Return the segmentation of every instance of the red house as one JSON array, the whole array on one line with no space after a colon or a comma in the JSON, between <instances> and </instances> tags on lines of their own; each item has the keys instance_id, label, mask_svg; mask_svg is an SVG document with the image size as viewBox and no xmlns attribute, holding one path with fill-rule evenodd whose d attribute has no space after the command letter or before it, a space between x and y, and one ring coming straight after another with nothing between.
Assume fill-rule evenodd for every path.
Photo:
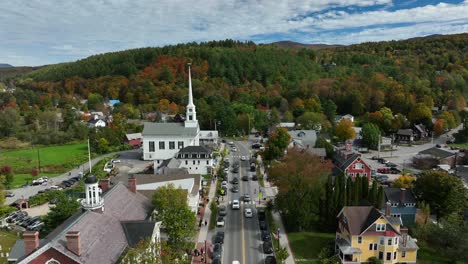
<instances>
[{"instance_id":1,"label":"red house","mask_svg":"<svg viewBox=\"0 0 468 264\"><path fill-rule=\"evenodd\" d=\"M141 147L142 143L142 134L140 133L134 133L130 134L126 134L126 143L134 147L134 148L138 148Z\"/></svg>"},{"instance_id":2,"label":"red house","mask_svg":"<svg viewBox=\"0 0 468 264\"><path fill-rule=\"evenodd\" d=\"M335 160L335 171L339 173L344 173L348 177L353 177L354 180L357 175L367 177L370 182L371 180L371 170L370 166L366 164L364 160L361 158L361 154L357 153L352 150L352 145L348 143L344 148L339 148L336 153Z\"/></svg>"}]
</instances>

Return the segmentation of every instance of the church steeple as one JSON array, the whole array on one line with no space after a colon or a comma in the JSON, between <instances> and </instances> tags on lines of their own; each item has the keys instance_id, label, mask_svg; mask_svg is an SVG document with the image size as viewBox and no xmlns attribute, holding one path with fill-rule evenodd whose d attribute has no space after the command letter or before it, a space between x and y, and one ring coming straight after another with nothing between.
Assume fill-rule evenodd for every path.
<instances>
[{"instance_id":1,"label":"church steeple","mask_svg":"<svg viewBox=\"0 0 468 264\"><path fill-rule=\"evenodd\" d=\"M188 67L189 85L189 94L188 103L186 109L186 116L185 127L198 127L198 122L196 116L196 111L195 106L193 102L192 88L191 75L191 63L188 63Z\"/></svg>"}]
</instances>

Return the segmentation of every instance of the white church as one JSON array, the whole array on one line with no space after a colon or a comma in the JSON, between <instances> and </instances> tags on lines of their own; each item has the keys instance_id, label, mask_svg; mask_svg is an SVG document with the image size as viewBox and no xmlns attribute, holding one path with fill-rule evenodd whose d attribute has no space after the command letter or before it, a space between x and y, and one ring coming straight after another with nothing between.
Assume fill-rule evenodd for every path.
<instances>
[{"instance_id":1,"label":"white church","mask_svg":"<svg viewBox=\"0 0 468 264\"><path fill-rule=\"evenodd\" d=\"M176 164L181 168L186 168L190 174L205 174L210 173L213 165L212 157L212 153L210 149L202 146L204 144L217 144L218 138L218 131L206 131L200 130L196 113L196 108L193 102L191 75L190 64L188 65L189 85L189 94L188 103L186 109L186 119L184 123L154 123L146 122L142 133L143 143L143 160L153 160L155 170L166 161L173 159L177 160ZM178 155L180 151L184 155Z\"/></svg>"}]
</instances>

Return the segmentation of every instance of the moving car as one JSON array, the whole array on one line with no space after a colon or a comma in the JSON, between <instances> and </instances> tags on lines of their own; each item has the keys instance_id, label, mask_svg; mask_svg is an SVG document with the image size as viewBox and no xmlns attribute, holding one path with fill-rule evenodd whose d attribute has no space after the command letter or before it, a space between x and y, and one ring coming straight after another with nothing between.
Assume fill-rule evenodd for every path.
<instances>
[{"instance_id":1,"label":"moving car","mask_svg":"<svg viewBox=\"0 0 468 264\"><path fill-rule=\"evenodd\" d=\"M247 218L251 218L253 217L253 213L251 208L245 208L244 213L245 217Z\"/></svg>"},{"instance_id":2,"label":"moving car","mask_svg":"<svg viewBox=\"0 0 468 264\"><path fill-rule=\"evenodd\" d=\"M238 184L239 183L239 179L236 177L234 177L232 181L232 184Z\"/></svg>"},{"instance_id":3,"label":"moving car","mask_svg":"<svg viewBox=\"0 0 468 264\"><path fill-rule=\"evenodd\" d=\"M244 202L250 202L251 200L251 198L249 194L244 194L243 199Z\"/></svg>"},{"instance_id":4,"label":"moving car","mask_svg":"<svg viewBox=\"0 0 468 264\"><path fill-rule=\"evenodd\" d=\"M225 222L223 217L221 216L220 215L217 219L216 226L219 227L224 227Z\"/></svg>"},{"instance_id":5,"label":"moving car","mask_svg":"<svg viewBox=\"0 0 468 264\"><path fill-rule=\"evenodd\" d=\"M263 245L263 251L265 254L269 254L273 253L273 249L272 244L271 242L264 242Z\"/></svg>"},{"instance_id":6,"label":"moving car","mask_svg":"<svg viewBox=\"0 0 468 264\"><path fill-rule=\"evenodd\" d=\"M266 215L264 209L258 209L257 212L259 220L260 221L264 221L266 217Z\"/></svg>"},{"instance_id":7,"label":"moving car","mask_svg":"<svg viewBox=\"0 0 468 264\"><path fill-rule=\"evenodd\" d=\"M250 178L246 175L244 176L242 176L242 181L248 181L249 179Z\"/></svg>"},{"instance_id":8,"label":"moving car","mask_svg":"<svg viewBox=\"0 0 468 264\"><path fill-rule=\"evenodd\" d=\"M232 209L240 209L240 205L239 200L233 200L232 203Z\"/></svg>"},{"instance_id":9,"label":"moving car","mask_svg":"<svg viewBox=\"0 0 468 264\"><path fill-rule=\"evenodd\" d=\"M253 174L251 179L254 181L257 181L258 179L257 175L255 174Z\"/></svg>"},{"instance_id":10,"label":"moving car","mask_svg":"<svg viewBox=\"0 0 468 264\"><path fill-rule=\"evenodd\" d=\"M239 167L234 167L232 170L233 173L238 173L239 171Z\"/></svg>"},{"instance_id":11,"label":"moving car","mask_svg":"<svg viewBox=\"0 0 468 264\"><path fill-rule=\"evenodd\" d=\"M276 264L277 262L276 263L276 258L273 256L267 256L264 261L264 264Z\"/></svg>"},{"instance_id":12,"label":"moving car","mask_svg":"<svg viewBox=\"0 0 468 264\"><path fill-rule=\"evenodd\" d=\"M248 156L242 156L241 159L243 161L245 161L249 160Z\"/></svg>"},{"instance_id":13,"label":"moving car","mask_svg":"<svg viewBox=\"0 0 468 264\"><path fill-rule=\"evenodd\" d=\"M239 191L239 187L236 185L234 185L231 190L233 193L238 193Z\"/></svg>"}]
</instances>

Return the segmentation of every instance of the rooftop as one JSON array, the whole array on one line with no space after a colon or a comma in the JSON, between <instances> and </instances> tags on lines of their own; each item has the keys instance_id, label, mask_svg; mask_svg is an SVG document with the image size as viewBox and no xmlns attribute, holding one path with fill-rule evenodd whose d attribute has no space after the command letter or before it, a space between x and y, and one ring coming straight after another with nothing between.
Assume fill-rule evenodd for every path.
<instances>
[{"instance_id":1,"label":"rooftop","mask_svg":"<svg viewBox=\"0 0 468 264\"><path fill-rule=\"evenodd\" d=\"M193 137L197 135L198 131L198 127L185 127L183 123L156 123L144 122L144 129L142 133L143 136L188 136Z\"/></svg>"},{"instance_id":2,"label":"rooftop","mask_svg":"<svg viewBox=\"0 0 468 264\"><path fill-rule=\"evenodd\" d=\"M457 154L440 148L434 147L427 149L419 152L418 155L427 155L432 156L438 159L443 159L451 157L456 155Z\"/></svg>"},{"instance_id":3,"label":"rooftop","mask_svg":"<svg viewBox=\"0 0 468 264\"><path fill-rule=\"evenodd\" d=\"M161 175L149 174L137 174L133 176L137 179L137 191L142 194L151 199L152 195L157 187L163 186L170 182L174 183L177 188L179 183L181 187L187 189L190 193L191 196L195 196L198 192L200 188L200 182L201 176L198 174L165 174ZM185 180L189 180L193 178L193 181L183 181ZM190 191L188 186L188 185L191 185ZM143 185L147 185L144 188Z\"/></svg>"}]
</instances>

